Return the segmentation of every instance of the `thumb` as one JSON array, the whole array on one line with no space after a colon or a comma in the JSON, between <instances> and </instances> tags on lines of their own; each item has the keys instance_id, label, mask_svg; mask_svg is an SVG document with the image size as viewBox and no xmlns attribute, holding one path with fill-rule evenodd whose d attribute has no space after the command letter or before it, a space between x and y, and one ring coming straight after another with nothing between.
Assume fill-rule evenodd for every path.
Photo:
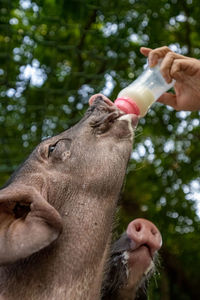
<instances>
[{"instance_id":1,"label":"thumb","mask_svg":"<svg viewBox=\"0 0 200 300\"><path fill-rule=\"evenodd\" d=\"M177 110L178 106L177 108L177 98L175 94L169 93L164 93L157 101L163 104L168 105L172 107Z\"/></svg>"}]
</instances>

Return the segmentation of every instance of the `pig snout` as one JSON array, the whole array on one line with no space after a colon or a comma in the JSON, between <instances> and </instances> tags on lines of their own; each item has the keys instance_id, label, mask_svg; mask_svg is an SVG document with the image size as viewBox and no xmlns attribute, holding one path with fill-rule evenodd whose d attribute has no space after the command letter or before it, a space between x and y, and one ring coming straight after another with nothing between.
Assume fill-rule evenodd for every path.
<instances>
[{"instance_id":1,"label":"pig snout","mask_svg":"<svg viewBox=\"0 0 200 300\"><path fill-rule=\"evenodd\" d=\"M92 96L91 96L89 100L89 104L90 106L95 105L95 102L101 99L107 106L108 107L113 111L117 112L119 120L130 120L131 123L134 129L137 125L139 120L137 115L133 114L127 114L120 110L112 101L102 94L96 94Z\"/></svg>"},{"instance_id":2,"label":"pig snout","mask_svg":"<svg viewBox=\"0 0 200 300\"><path fill-rule=\"evenodd\" d=\"M147 220L143 219L136 219L130 223L129 224L127 228L126 232L128 236L131 240L131 249L134 250L141 247L141 246L145 246L149 249L151 257L153 257L156 252L161 248L162 244L162 238L160 233L156 226L151 222Z\"/></svg>"},{"instance_id":3,"label":"pig snout","mask_svg":"<svg viewBox=\"0 0 200 300\"><path fill-rule=\"evenodd\" d=\"M102 94L96 94L92 96L91 96L89 100L89 105L91 106L95 100L96 98L101 97L104 102L105 102L110 106L114 106L114 103L105 96Z\"/></svg>"}]
</instances>

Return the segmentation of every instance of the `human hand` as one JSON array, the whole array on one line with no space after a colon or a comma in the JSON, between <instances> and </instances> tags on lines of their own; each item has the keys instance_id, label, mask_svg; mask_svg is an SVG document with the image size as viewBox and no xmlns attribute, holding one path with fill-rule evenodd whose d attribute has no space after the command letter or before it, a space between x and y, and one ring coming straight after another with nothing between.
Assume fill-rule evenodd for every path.
<instances>
[{"instance_id":1,"label":"human hand","mask_svg":"<svg viewBox=\"0 0 200 300\"><path fill-rule=\"evenodd\" d=\"M159 59L163 59L161 65L160 70L167 83L170 83L174 78L176 81L174 86L175 94L169 93L165 93L157 100L164 104L172 106L175 110L187 110L194 111L200 109L200 61L196 59L184 56L171 51L168 47L164 46L159 48L153 49L142 47L140 50L143 55L148 57L149 62L149 66L152 67L157 64Z\"/></svg>"}]
</instances>

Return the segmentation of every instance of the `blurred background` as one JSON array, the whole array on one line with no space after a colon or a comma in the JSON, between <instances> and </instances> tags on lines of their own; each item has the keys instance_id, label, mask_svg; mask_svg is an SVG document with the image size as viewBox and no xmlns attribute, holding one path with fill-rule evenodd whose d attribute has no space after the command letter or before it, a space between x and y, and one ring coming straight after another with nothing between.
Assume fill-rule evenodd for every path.
<instances>
[{"instance_id":1,"label":"blurred background","mask_svg":"<svg viewBox=\"0 0 200 300\"><path fill-rule=\"evenodd\" d=\"M155 47L167 45L176 52L200 59L200 4L198 0L117 0L113 1L103 0L19 0L0 0L0 178L1 187L17 167L43 138L54 135L68 128L80 120L88 106L88 99L92 94L101 92L114 101L119 91L136 78L142 72L146 59L138 52L141 46ZM125 229L129 221L137 217L143 217L153 221L159 228L163 236L163 247L161 251L161 262L156 276L151 282L145 299L158 300L176 299L181 300L200 299L200 135L199 112L177 112L160 104L155 104L145 118L141 119L138 127L126 181L117 216L117 230L116 237Z\"/></svg>"}]
</instances>

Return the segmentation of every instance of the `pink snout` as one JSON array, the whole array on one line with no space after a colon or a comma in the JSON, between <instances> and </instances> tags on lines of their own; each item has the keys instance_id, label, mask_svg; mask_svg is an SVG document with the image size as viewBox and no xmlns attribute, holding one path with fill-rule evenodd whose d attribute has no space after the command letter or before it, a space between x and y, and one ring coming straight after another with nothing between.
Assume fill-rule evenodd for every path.
<instances>
[{"instance_id":1,"label":"pink snout","mask_svg":"<svg viewBox=\"0 0 200 300\"><path fill-rule=\"evenodd\" d=\"M161 248L162 244L162 237L157 227L151 222L145 219L139 218L129 223L126 233L132 241L133 249L134 250L142 246L147 246L149 249L152 258L156 251L157 251Z\"/></svg>"},{"instance_id":2,"label":"pink snout","mask_svg":"<svg viewBox=\"0 0 200 300\"><path fill-rule=\"evenodd\" d=\"M114 103L112 101L102 94L96 94L92 96L91 96L89 100L89 105L91 106L96 98L99 97L100 97L110 106L114 106Z\"/></svg>"}]
</instances>

